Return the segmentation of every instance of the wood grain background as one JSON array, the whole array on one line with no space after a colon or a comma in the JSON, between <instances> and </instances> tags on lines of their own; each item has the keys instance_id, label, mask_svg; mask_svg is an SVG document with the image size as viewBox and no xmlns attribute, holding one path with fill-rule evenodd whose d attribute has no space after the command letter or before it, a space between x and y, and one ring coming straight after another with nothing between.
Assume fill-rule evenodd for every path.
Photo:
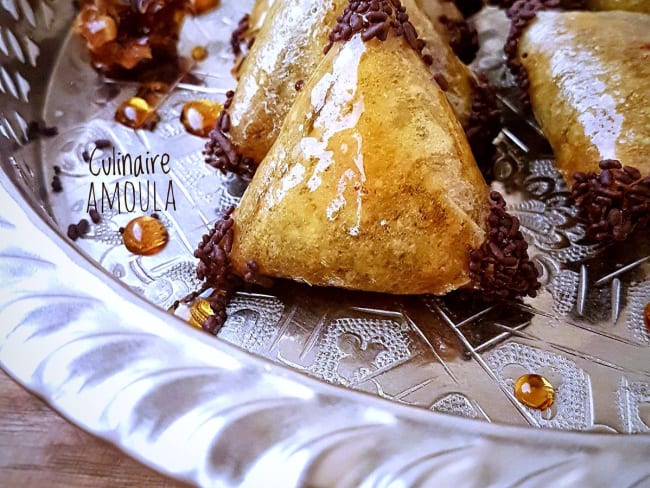
<instances>
[{"instance_id":1,"label":"wood grain background","mask_svg":"<svg viewBox=\"0 0 650 488\"><path fill-rule=\"evenodd\" d=\"M147 468L128 457L113 446L86 433L69 423L53 411L42 401L24 390L0 371L0 487L90 487L95 488L144 487L178 488L188 486L169 479Z\"/></svg>"}]
</instances>

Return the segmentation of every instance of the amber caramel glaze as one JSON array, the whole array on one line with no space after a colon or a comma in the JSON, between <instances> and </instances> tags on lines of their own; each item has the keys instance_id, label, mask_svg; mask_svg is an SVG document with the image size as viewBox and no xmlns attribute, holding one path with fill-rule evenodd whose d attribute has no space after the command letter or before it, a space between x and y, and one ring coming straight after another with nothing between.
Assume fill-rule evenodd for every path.
<instances>
[{"instance_id":1,"label":"amber caramel glaze","mask_svg":"<svg viewBox=\"0 0 650 488\"><path fill-rule=\"evenodd\" d=\"M431 75L418 53L403 38L390 35L384 43L376 39L364 43L359 33L347 42L335 44L299 95L274 146L260 165L235 214L234 243L231 255L234 271L243 274L250 259L256 262L262 275L283 277L318 285L400 294L445 293L469 283L468 252L485 240L484 222L488 211L487 187L474 160L461 127L442 91L431 80Z\"/></svg>"},{"instance_id":2,"label":"amber caramel glaze","mask_svg":"<svg viewBox=\"0 0 650 488\"><path fill-rule=\"evenodd\" d=\"M240 154L257 162L262 160L277 137L285 117L296 97L295 83L301 80L306 81L323 57L323 49L336 18L347 2L346 0L288 0L274 3L268 12L267 17L240 71L239 82L230 109L231 126L230 135Z\"/></svg>"},{"instance_id":3,"label":"amber caramel glaze","mask_svg":"<svg viewBox=\"0 0 650 488\"><path fill-rule=\"evenodd\" d=\"M618 159L624 165L636 167L645 175L650 173L650 15L618 11L612 12L566 12L546 11L537 14L537 18L520 39L519 58L528 73L533 111L554 151L559 169L569 181L573 172L598 171L598 161L605 159Z\"/></svg>"},{"instance_id":4,"label":"amber caramel glaze","mask_svg":"<svg viewBox=\"0 0 650 488\"><path fill-rule=\"evenodd\" d=\"M434 26L430 20L418 6L416 0L402 0L402 4L406 9L409 15L409 19L417 31L419 36L426 44L423 50L424 55L428 54L432 56L433 62L430 67L431 75L441 75L446 79L448 87L445 93L458 119L464 127L467 123L471 112L474 82L473 75L467 66L460 61L451 48Z\"/></svg>"},{"instance_id":5,"label":"amber caramel glaze","mask_svg":"<svg viewBox=\"0 0 650 488\"><path fill-rule=\"evenodd\" d=\"M459 21L463 20L463 16L456 6L453 1L443 0L413 0L417 6L428 18L439 35L449 44L450 38L450 34L447 26L440 21L441 16L446 16L449 20ZM407 5L407 12L411 15L411 10ZM402 2L405 7L406 4Z\"/></svg>"},{"instance_id":6,"label":"amber caramel glaze","mask_svg":"<svg viewBox=\"0 0 650 488\"><path fill-rule=\"evenodd\" d=\"M592 10L603 10L607 11L612 10L621 10L644 13L650 13L650 1L646 0L586 0L586 7Z\"/></svg>"}]
</instances>

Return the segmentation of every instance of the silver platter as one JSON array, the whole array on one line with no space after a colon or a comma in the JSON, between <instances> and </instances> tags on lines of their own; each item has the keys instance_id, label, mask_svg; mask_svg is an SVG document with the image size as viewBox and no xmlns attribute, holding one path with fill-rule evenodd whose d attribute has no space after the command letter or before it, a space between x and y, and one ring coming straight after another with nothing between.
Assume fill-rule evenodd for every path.
<instances>
[{"instance_id":1,"label":"silver platter","mask_svg":"<svg viewBox=\"0 0 650 488\"><path fill-rule=\"evenodd\" d=\"M204 166L200 153L204 141L186 134L179 121L180 106L199 97L220 100L232 85L228 40L231 29L252 3L228 1L213 13L185 22L180 52L205 45L211 55L192 69L201 84L179 84L160 107L161 121L154 132L128 130L112 121L117 104L135 92L136 86L101 79L90 68L80 40L69 36L73 7L63 1L6 0L0 4L0 189L0 313L0 363L3 369L77 425L114 443L144 463L174 477L204 486L449 486L539 486L554 483L582 486L650 486L650 386L649 335L643 324L643 310L650 300L650 243L646 239L604 251L581 245L582 229L575 224L566 191L535 123L524 118L510 101L501 55L505 19L496 9L486 9L478 18L484 49L476 63L500 88L510 123L498 139L497 188L505 193L512 212L520 218L535 261L543 273L544 290L538 298L495 308L468 305L452 298L397 297L315 289L284 282L260 294L240 293L229 306L229 319L216 341L164 311L175 300L197 288L192 251L202 235L239 196L241 186ZM115 185L116 179L91 176L82 156L99 139L110 139L117 150L134 154L170 154L172 173L146 177L159 190L157 206L163 208L169 179L175 188L176 209L157 212L170 230L171 243L156 257L135 257L124 249L118 229L136 215L154 212L153 204L135 214L105 211L101 222L73 246L64 236L67 225L85 217L90 183ZM523 406L513 395L513 381L525 372L545 375L556 388L556 406L542 412ZM59 129L58 135L26 143L28 121L43 119ZM64 193L54 194L48 190L55 164L61 167Z\"/></svg>"}]
</instances>

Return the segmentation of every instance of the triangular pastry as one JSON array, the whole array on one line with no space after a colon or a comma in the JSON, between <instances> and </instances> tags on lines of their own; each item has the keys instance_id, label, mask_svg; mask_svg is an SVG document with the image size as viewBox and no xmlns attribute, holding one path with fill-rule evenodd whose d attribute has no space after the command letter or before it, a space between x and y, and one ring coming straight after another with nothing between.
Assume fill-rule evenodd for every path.
<instances>
[{"instance_id":1,"label":"triangular pastry","mask_svg":"<svg viewBox=\"0 0 650 488\"><path fill-rule=\"evenodd\" d=\"M646 227L650 218L650 178L650 146L650 15L622 11L600 12L547 10L548 5L556 5L552 0L525 0L515 4L509 11L513 24L507 46L508 62L523 91L523 101L530 105L555 154L557 166L570 184L576 183L574 190L581 217L587 225L587 237L595 241L625 239L637 228ZM625 174L624 166L630 167Z\"/></svg>"},{"instance_id":2,"label":"triangular pastry","mask_svg":"<svg viewBox=\"0 0 650 488\"><path fill-rule=\"evenodd\" d=\"M333 47L315 73L299 94L273 147L260 166L233 216L235 223L231 258L235 272L246 274L247 263L254 260L261 275L289 278L311 284L402 294L425 293L442 294L470 283L468 254L485 240L485 221L488 211L488 192L460 126L442 90L431 81L430 73L417 50L409 46L409 34L398 36L390 29L384 41L377 38L363 42L370 28Z\"/></svg>"},{"instance_id":3,"label":"triangular pastry","mask_svg":"<svg viewBox=\"0 0 650 488\"><path fill-rule=\"evenodd\" d=\"M217 127L206 147L206 162L222 171L236 171L251 176L274 142L288 112L300 90L309 79L322 59L329 42L330 28L336 16L340 14L346 2L341 0L329 1L286 0L274 4L268 12L265 23L241 68L238 87L226 104L228 116L227 131ZM414 0L405 0L404 5L424 47L424 58L429 66L430 74L442 87L459 120L470 137L470 144L478 156L486 153L498 127L498 116L495 111L496 103L489 91L458 58Z\"/></svg>"},{"instance_id":4,"label":"triangular pastry","mask_svg":"<svg viewBox=\"0 0 650 488\"><path fill-rule=\"evenodd\" d=\"M463 287L480 289L484 298L512 298L535 295L540 286L517 219L507 214L503 198L496 191L489 194L461 127L441 88L432 80L421 43L399 0L350 1L332 32L330 49L318 69L299 93L273 146L258 168L237 209L227 212L203 238L196 251L198 277L214 290L209 302L216 314L204 323L204 330L213 333L224 323L227 300L242 283L264 283L267 277L286 278L315 285L400 294L445 293Z\"/></svg>"}]
</instances>

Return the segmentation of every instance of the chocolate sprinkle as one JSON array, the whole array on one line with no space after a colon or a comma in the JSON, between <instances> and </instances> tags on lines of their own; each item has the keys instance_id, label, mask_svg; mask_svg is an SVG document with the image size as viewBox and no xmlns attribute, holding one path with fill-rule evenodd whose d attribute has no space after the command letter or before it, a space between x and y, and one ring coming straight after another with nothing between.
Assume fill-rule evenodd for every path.
<instances>
[{"instance_id":1,"label":"chocolate sprinkle","mask_svg":"<svg viewBox=\"0 0 650 488\"><path fill-rule=\"evenodd\" d=\"M63 187L60 178L57 174L55 174L52 179L51 185L52 191L56 193L60 193L63 191Z\"/></svg>"},{"instance_id":2,"label":"chocolate sprinkle","mask_svg":"<svg viewBox=\"0 0 650 488\"><path fill-rule=\"evenodd\" d=\"M489 84L484 75L477 75L476 83L473 92L471 113L464 129L476 161L487 181L491 180L493 167L492 161L496 148L493 141L501 130L502 122L495 91Z\"/></svg>"},{"instance_id":3,"label":"chocolate sprinkle","mask_svg":"<svg viewBox=\"0 0 650 488\"><path fill-rule=\"evenodd\" d=\"M70 224L67 229L67 237L74 241L75 241L80 237L78 228L76 224Z\"/></svg>"},{"instance_id":4,"label":"chocolate sprinkle","mask_svg":"<svg viewBox=\"0 0 650 488\"><path fill-rule=\"evenodd\" d=\"M349 40L355 35L360 33L363 41L367 42L375 38L381 41L385 41L391 32L396 36L403 36L409 45L422 56L422 51L426 43L419 38L415 28L410 21L406 9L399 0L350 0L343 13L337 17L337 23L329 37L329 42L323 52L328 53L334 43ZM423 56L423 60L430 65L433 58Z\"/></svg>"},{"instance_id":5,"label":"chocolate sprinkle","mask_svg":"<svg viewBox=\"0 0 650 488\"><path fill-rule=\"evenodd\" d=\"M304 85L304 80L298 80L295 84L295 89L296 91L300 91L303 87Z\"/></svg>"},{"instance_id":6,"label":"chocolate sprinkle","mask_svg":"<svg viewBox=\"0 0 650 488\"><path fill-rule=\"evenodd\" d=\"M506 63L514 77L516 82L521 90L520 101L524 109L528 110L532 107L529 92L530 82L525 68L518 59L519 40L524 31L536 17L538 11L550 9L555 9L560 7L560 0L517 0L506 12L511 21L510 29L504 49L506 56Z\"/></svg>"},{"instance_id":7,"label":"chocolate sprinkle","mask_svg":"<svg viewBox=\"0 0 650 488\"><path fill-rule=\"evenodd\" d=\"M84 219L82 219L78 222L77 227L77 229L79 233L80 236L83 236L87 234L89 230L89 224L88 220Z\"/></svg>"},{"instance_id":8,"label":"chocolate sprinkle","mask_svg":"<svg viewBox=\"0 0 650 488\"><path fill-rule=\"evenodd\" d=\"M479 49L479 41L478 34L473 24L463 19L459 20L451 19L444 15L439 18L440 23L446 27L449 35L449 43L457 57L465 64L469 64L474 60Z\"/></svg>"},{"instance_id":9,"label":"chocolate sprinkle","mask_svg":"<svg viewBox=\"0 0 650 488\"><path fill-rule=\"evenodd\" d=\"M88 213L91 220L94 224L97 224L101 222L101 216L99 212L95 209L91 209Z\"/></svg>"},{"instance_id":10,"label":"chocolate sprinkle","mask_svg":"<svg viewBox=\"0 0 650 488\"><path fill-rule=\"evenodd\" d=\"M232 32L230 42L231 48L235 56L239 56L243 54L241 46L246 44L246 34L249 29L250 25L250 18L249 14L245 14L240 20L235 30Z\"/></svg>"},{"instance_id":11,"label":"chocolate sprinkle","mask_svg":"<svg viewBox=\"0 0 650 488\"><path fill-rule=\"evenodd\" d=\"M231 207L215 225L209 233L203 236L202 240L193 255L200 260L197 269L197 277L207 285L215 290L208 300L215 315L208 318L203 325L203 329L212 334L216 334L226 321L226 307L238 287L242 285L242 280L233 273L230 257L233 241L233 229L234 221L231 217L235 207Z\"/></svg>"},{"instance_id":12,"label":"chocolate sprinkle","mask_svg":"<svg viewBox=\"0 0 650 488\"><path fill-rule=\"evenodd\" d=\"M482 297L489 300L502 299L513 299L526 296L535 297L541 285L538 280L539 273L529 258L527 250L528 246L520 230L520 224L518 218L508 214L505 209L506 203L500 193L493 191L490 195L490 213L488 217L488 238L478 249L470 250L470 277L475 284L482 292Z\"/></svg>"},{"instance_id":13,"label":"chocolate sprinkle","mask_svg":"<svg viewBox=\"0 0 650 488\"><path fill-rule=\"evenodd\" d=\"M577 219L586 226L585 242L609 244L615 241L623 241L636 232L650 228L650 176L643 177L638 169L629 166L623 167L618 160L604 160L599 163L600 172L576 173L572 176L575 182L572 188L572 193L578 213Z\"/></svg>"},{"instance_id":14,"label":"chocolate sprinkle","mask_svg":"<svg viewBox=\"0 0 650 488\"><path fill-rule=\"evenodd\" d=\"M95 141L94 140L95 147L98 149L104 149L108 148L112 146L112 142L110 140L106 139L99 139Z\"/></svg>"},{"instance_id":15,"label":"chocolate sprinkle","mask_svg":"<svg viewBox=\"0 0 650 488\"><path fill-rule=\"evenodd\" d=\"M257 167L256 163L250 158L246 158L237 152L236 148L229 135L231 124L228 110L231 105L234 92L230 91L226 94L228 98L224 104L224 109L221 113L214 128L209 135L209 139L206 144L203 153L206 163L224 174L231 172L249 180L253 176Z\"/></svg>"}]
</instances>

